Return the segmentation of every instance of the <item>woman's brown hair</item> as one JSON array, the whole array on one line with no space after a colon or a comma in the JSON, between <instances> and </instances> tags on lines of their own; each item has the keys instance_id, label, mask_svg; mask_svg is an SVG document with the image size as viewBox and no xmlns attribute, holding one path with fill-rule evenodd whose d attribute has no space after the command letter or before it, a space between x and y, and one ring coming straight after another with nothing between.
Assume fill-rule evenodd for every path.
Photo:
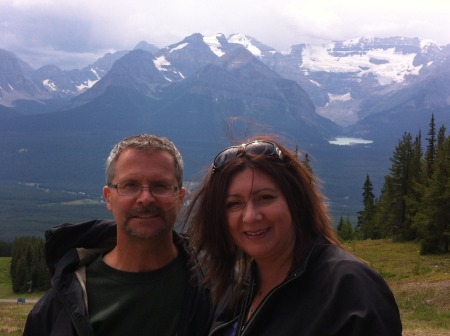
<instances>
[{"instance_id":1,"label":"woman's brown hair","mask_svg":"<svg viewBox=\"0 0 450 336\"><path fill-rule=\"evenodd\" d=\"M225 200L229 183L234 175L248 167L258 170L267 174L274 180L284 195L289 207L295 228L296 236L296 244L294 254L294 262L299 262L305 252L320 234L330 243L336 245L340 243L332 226L323 195L318 188L316 179L310 170L299 161L297 154L289 150L271 137L260 136L247 140L250 142L260 140L274 143L281 151L281 157L242 152L222 166L215 169L210 169L199 189L195 192L187 211L188 232L194 251L194 257L199 258L201 266L206 270L206 280L212 288L213 298L216 302L228 292L233 293L239 289L250 264L250 257L238 250L233 242L226 223Z\"/></svg>"}]
</instances>

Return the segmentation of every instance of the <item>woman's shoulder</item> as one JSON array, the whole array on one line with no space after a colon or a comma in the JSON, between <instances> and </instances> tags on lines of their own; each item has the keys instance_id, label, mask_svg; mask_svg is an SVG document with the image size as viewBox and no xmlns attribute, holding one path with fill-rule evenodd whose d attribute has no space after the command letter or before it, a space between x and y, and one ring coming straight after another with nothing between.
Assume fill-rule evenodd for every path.
<instances>
[{"instance_id":1,"label":"woman's shoulder","mask_svg":"<svg viewBox=\"0 0 450 336\"><path fill-rule=\"evenodd\" d=\"M310 260L310 264L311 268L317 268L336 279L345 277L347 279L363 277L366 280L384 281L379 273L365 262L366 261L360 259L351 253L338 246L328 244L324 244L320 247L320 251L316 255L315 260Z\"/></svg>"}]
</instances>

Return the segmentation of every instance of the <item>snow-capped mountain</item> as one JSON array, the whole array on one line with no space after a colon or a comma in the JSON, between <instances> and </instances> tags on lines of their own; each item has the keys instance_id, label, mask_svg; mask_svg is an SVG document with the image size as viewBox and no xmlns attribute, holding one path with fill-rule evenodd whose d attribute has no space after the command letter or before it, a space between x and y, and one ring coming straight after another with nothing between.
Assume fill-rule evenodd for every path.
<instances>
[{"instance_id":1,"label":"snow-capped mountain","mask_svg":"<svg viewBox=\"0 0 450 336\"><path fill-rule=\"evenodd\" d=\"M243 34L205 36L194 34L161 49L142 41L132 50L112 53L79 70L65 71L50 65L35 70L8 51L0 51L0 158L9 164L0 165L0 179L37 181L62 186L75 183L81 188L101 190L103 159L113 144L123 137L141 132L166 135L178 144L186 161L186 177L196 179L220 148L250 135L276 133L292 147L308 153L319 176L325 181L326 193L336 213L355 213L360 203L361 187L367 173L380 186L396 141L405 132L424 132L433 113L437 125L450 124L450 46L438 46L430 41L398 37L388 38L362 38L319 45L296 44L286 51L279 51ZM333 145L331 140L340 135L361 137L374 141L370 145L351 148Z\"/></svg>"},{"instance_id":2,"label":"snow-capped mountain","mask_svg":"<svg viewBox=\"0 0 450 336\"><path fill-rule=\"evenodd\" d=\"M317 107L318 113L342 125L350 125L367 116L360 106L369 98L374 95L383 95L389 92L400 89L414 81L427 71L435 61L439 61L443 58L441 48L429 41L395 37L390 39L372 38L362 38L346 41L337 41L322 45L313 45L301 44L292 47L289 53L279 57L290 60L282 62L282 66L275 66L274 70L283 76L297 81L310 95Z\"/></svg>"},{"instance_id":3,"label":"snow-capped mountain","mask_svg":"<svg viewBox=\"0 0 450 336\"><path fill-rule=\"evenodd\" d=\"M153 58L153 64L168 82L176 82L187 78L222 56L238 47L244 47L271 69L286 78L296 81L309 95L316 106L317 113L343 126L352 125L373 113L381 112L367 109L368 102L384 98L388 94L403 89L432 72L434 68L448 57L448 48L439 46L431 41L400 37L384 38L360 38L344 41L334 41L323 45L300 44L294 45L287 51L279 51L243 34L205 36L196 33L176 43L160 49L143 41L134 48L149 52ZM91 65L79 70L63 71L54 66L45 66L36 70L9 66L3 61L3 67L8 67L8 72L3 71L0 80L1 88L0 105L12 107L15 100L35 100L47 102L53 97L72 98L91 89L100 79L107 75L114 62L125 56L129 51L121 51L113 54L108 54ZM32 81L33 90L28 86L22 87L17 83L6 78L4 74L22 71L22 75ZM2 59L7 59L3 54Z\"/></svg>"},{"instance_id":4,"label":"snow-capped mountain","mask_svg":"<svg viewBox=\"0 0 450 336\"><path fill-rule=\"evenodd\" d=\"M27 64L18 58L12 53L8 51L0 49L0 104L7 107L12 107L15 100L50 99L51 95L45 89L44 84L33 80L33 76L34 70Z\"/></svg>"}]
</instances>

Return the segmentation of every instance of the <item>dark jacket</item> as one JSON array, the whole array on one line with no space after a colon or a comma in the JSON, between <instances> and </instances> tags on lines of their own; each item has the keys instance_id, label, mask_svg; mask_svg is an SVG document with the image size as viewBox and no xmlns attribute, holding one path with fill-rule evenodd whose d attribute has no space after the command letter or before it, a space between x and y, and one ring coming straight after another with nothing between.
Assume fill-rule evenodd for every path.
<instances>
[{"instance_id":1,"label":"dark jacket","mask_svg":"<svg viewBox=\"0 0 450 336\"><path fill-rule=\"evenodd\" d=\"M86 299L86 266L103 252L110 250L116 245L116 225L114 221L104 220L93 220L93 221L77 224L61 224L46 231L45 252L48 266L52 275L52 287L36 304L28 316L23 335L37 336L42 335L69 336L73 335L84 336L94 335L89 320ZM191 276L182 310L182 314L179 326L178 335L182 336L199 335L206 335L211 324L213 311L208 290L203 287L203 275L199 272ZM189 254L186 239L174 232L173 235L175 243L185 260L189 264Z\"/></svg>"},{"instance_id":2,"label":"dark jacket","mask_svg":"<svg viewBox=\"0 0 450 336\"><path fill-rule=\"evenodd\" d=\"M217 310L217 315L213 324L210 335L230 335L229 330L231 324L238 322L237 330L241 330L237 335L253 336L294 335L320 335L365 336L402 335L402 327L398 308L392 293L388 286L381 276L349 253L338 247L326 243L323 238L319 238L307 256L296 270L280 285L269 293L246 325L244 317L253 295L254 280L252 278L234 317L231 309L219 308L228 304L223 301Z\"/></svg>"}]
</instances>

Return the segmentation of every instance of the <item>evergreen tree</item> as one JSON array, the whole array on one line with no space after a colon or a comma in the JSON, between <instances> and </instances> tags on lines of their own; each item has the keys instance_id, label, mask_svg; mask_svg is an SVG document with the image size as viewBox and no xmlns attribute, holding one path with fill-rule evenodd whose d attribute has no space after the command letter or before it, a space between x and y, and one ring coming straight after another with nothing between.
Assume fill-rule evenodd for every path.
<instances>
[{"instance_id":1,"label":"evergreen tree","mask_svg":"<svg viewBox=\"0 0 450 336\"><path fill-rule=\"evenodd\" d=\"M419 135L416 138L413 145L413 152L411 157L410 170L410 184L408 193L405 197L406 206L405 221L405 226L410 228L405 238L411 240L416 239L417 237L418 226L415 220L416 215L421 208L422 204L422 200L427 182L427 174L424 166L422 148L421 134L419 131Z\"/></svg>"},{"instance_id":2,"label":"evergreen tree","mask_svg":"<svg viewBox=\"0 0 450 336\"><path fill-rule=\"evenodd\" d=\"M33 289L44 290L48 289L50 285L50 276L45 262L43 246L44 248L44 241L42 238L34 237L18 237L12 242L10 274L11 275L13 291L19 293L28 291Z\"/></svg>"},{"instance_id":3,"label":"evergreen tree","mask_svg":"<svg viewBox=\"0 0 450 336\"><path fill-rule=\"evenodd\" d=\"M13 292L17 293L21 293L26 291L27 284L30 280L30 276L27 265L26 258L25 256L19 256L15 260L14 267L15 268L11 268L11 275L12 282ZM12 267L13 263L11 263L11 267Z\"/></svg>"},{"instance_id":4,"label":"evergreen tree","mask_svg":"<svg viewBox=\"0 0 450 336\"><path fill-rule=\"evenodd\" d=\"M308 153L305 153L302 161L301 161L304 166L312 173L313 173L313 171L311 165L310 157Z\"/></svg>"},{"instance_id":5,"label":"evergreen tree","mask_svg":"<svg viewBox=\"0 0 450 336\"><path fill-rule=\"evenodd\" d=\"M415 220L417 224L421 238L421 252L425 254L434 253L449 252L450 236L450 141L450 137L445 138L445 128L443 125L439 131L436 149L436 154L433 171L424 194L421 210L417 214Z\"/></svg>"},{"instance_id":6,"label":"evergreen tree","mask_svg":"<svg viewBox=\"0 0 450 336\"><path fill-rule=\"evenodd\" d=\"M426 174L427 178L431 178L433 172L433 168L436 154L436 135L435 124L434 115L432 114L428 132L427 135L429 136L426 138L427 142L427 149L425 155L425 166Z\"/></svg>"},{"instance_id":7,"label":"evergreen tree","mask_svg":"<svg viewBox=\"0 0 450 336\"><path fill-rule=\"evenodd\" d=\"M302 160L301 157L302 156L299 150L298 146L296 146L294 154L303 165L312 173L313 173L312 167L311 166L311 162L309 154L307 153L304 154Z\"/></svg>"},{"instance_id":8,"label":"evergreen tree","mask_svg":"<svg viewBox=\"0 0 450 336\"><path fill-rule=\"evenodd\" d=\"M394 231L398 230L398 227L394 224L396 221L396 214L392 213L389 209L392 209L394 206L394 198L392 195L395 193L392 191L391 180L389 176L385 176L385 182L382 188L381 192L380 197L377 203L377 208L375 216L375 222L379 230L381 238L394 237Z\"/></svg>"},{"instance_id":9,"label":"evergreen tree","mask_svg":"<svg viewBox=\"0 0 450 336\"><path fill-rule=\"evenodd\" d=\"M344 241L348 241L354 239L354 230L351 222L349 218L344 219L341 215L339 223L337 227L337 233L340 238Z\"/></svg>"},{"instance_id":10,"label":"evergreen tree","mask_svg":"<svg viewBox=\"0 0 450 336\"><path fill-rule=\"evenodd\" d=\"M376 225L384 233L388 232L392 234L395 239L402 240L414 239L415 235L415 230L409 215L410 211L407 207L407 198L411 195L412 191L413 181L420 179L420 161L417 160L417 146L413 143L411 134L405 132L395 149L391 158L392 165L390 169L390 174L385 177L385 181L380 198L380 206L377 215Z\"/></svg>"},{"instance_id":11,"label":"evergreen tree","mask_svg":"<svg viewBox=\"0 0 450 336\"><path fill-rule=\"evenodd\" d=\"M0 257L10 257L11 255L11 243L10 243L3 241L0 240Z\"/></svg>"},{"instance_id":12,"label":"evergreen tree","mask_svg":"<svg viewBox=\"0 0 450 336\"><path fill-rule=\"evenodd\" d=\"M377 229L375 221L376 205L376 201L375 196L373 192L373 186L371 181L369 175L367 175L364 183L363 190L363 210L358 212L358 221L357 225L359 229L361 235L363 239L376 239L380 238L380 234Z\"/></svg>"}]
</instances>

